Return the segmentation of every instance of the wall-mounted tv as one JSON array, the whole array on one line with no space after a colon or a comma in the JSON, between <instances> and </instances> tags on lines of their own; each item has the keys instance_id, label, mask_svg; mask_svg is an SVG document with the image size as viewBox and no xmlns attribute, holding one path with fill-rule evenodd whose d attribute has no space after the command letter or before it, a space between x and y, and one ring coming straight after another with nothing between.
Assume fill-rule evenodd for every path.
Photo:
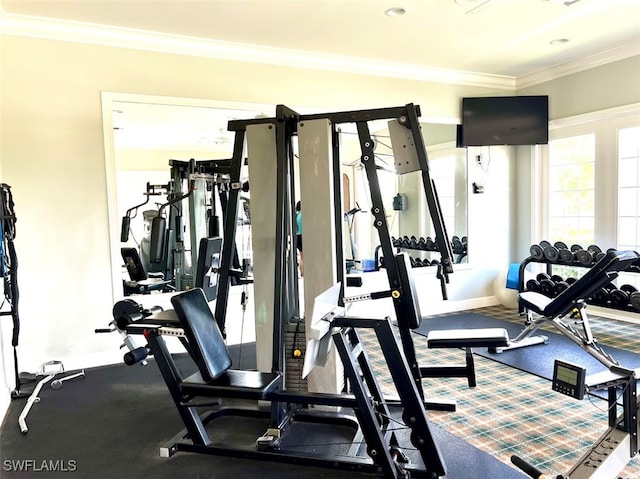
<instances>
[{"instance_id":1,"label":"wall-mounted tv","mask_svg":"<svg viewBox=\"0 0 640 479\"><path fill-rule=\"evenodd\" d=\"M504 96L502 97L470 97L462 99L462 111L461 146L522 145L548 144L548 96Z\"/></svg>"}]
</instances>

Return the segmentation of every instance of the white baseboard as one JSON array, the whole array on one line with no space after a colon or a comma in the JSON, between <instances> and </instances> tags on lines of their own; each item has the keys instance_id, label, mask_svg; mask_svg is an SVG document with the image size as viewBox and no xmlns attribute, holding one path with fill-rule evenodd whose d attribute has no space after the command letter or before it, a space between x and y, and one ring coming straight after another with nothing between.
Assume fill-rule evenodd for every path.
<instances>
[{"instance_id":1,"label":"white baseboard","mask_svg":"<svg viewBox=\"0 0 640 479\"><path fill-rule=\"evenodd\" d=\"M501 304L495 296L488 296L485 297L454 301L450 300L429 303L428 305L420 306L421 313L426 316L440 314L451 313L486 307Z\"/></svg>"},{"instance_id":2,"label":"white baseboard","mask_svg":"<svg viewBox=\"0 0 640 479\"><path fill-rule=\"evenodd\" d=\"M618 310L611 308L606 308L593 305L588 305L587 313L591 315L609 319L614 319L628 322L636 324L640 324L640 314L635 312Z\"/></svg>"}]
</instances>

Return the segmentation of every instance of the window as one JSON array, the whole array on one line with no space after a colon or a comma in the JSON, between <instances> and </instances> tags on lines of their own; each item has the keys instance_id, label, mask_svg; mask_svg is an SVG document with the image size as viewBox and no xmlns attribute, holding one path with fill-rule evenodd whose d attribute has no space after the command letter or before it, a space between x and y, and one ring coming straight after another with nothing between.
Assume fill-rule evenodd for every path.
<instances>
[{"instance_id":1,"label":"window","mask_svg":"<svg viewBox=\"0 0 640 479\"><path fill-rule=\"evenodd\" d=\"M563 241L569 245L574 242L585 247L594 242L595 208L595 134L586 134L556 139L549 143L549 172L548 176L549 192L548 208L549 216L548 228L550 241Z\"/></svg>"},{"instance_id":2,"label":"window","mask_svg":"<svg viewBox=\"0 0 640 479\"><path fill-rule=\"evenodd\" d=\"M640 250L640 105L636 104L552 122L550 126L551 137L543 167L542 185L546 185L546 193L542 195L543 200L542 229L544 238L551 242L562 241L569 245L578 244L585 248L592 244L597 245L604 251L610 248ZM623 273L616 281L617 285L629 284L640 288L640 273ZM585 269L558 265L552 271L564 277L583 275Z\"/></svg>"}]
</instances>

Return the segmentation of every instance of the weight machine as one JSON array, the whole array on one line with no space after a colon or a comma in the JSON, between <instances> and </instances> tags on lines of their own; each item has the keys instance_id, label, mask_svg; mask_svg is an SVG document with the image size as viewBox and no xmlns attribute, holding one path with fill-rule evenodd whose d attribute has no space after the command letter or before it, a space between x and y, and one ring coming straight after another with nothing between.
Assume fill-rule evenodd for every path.
<instances>
[{"instance_id":1,"label":"weight machine","mask_svg":"<svg viewBox=\"0 0 640 479\"><path fill-rule=\"evenodd\" d=\"M343 469L376 472L387 478L423 477L433 479L446 476L446 467L426 414L422 377L444 377L451 369L419 367L410 330L420 325L421 317L407 254L394 254L380 192L368 122L391 118L398 150L397 169L404 171L421 171L442 260L437 272L445 298L448 275L453 272L452 253L433 183L429 175L427 159L418 121L419 108L411 104L402 107L311 115L301 115L283 105L277 106L275 118L229 121L229 129L235 132L234 151L229 170L229 194L222 237L235 238L245 137L248 143L250 176L252 164L272 157L275 166L252 190L261 205L267 202L269 185L273 185L271 207L261 219L272 228L273 240L258 238L272 251L265 264L259 264L254 230L254 284L268 286L270 302L256 299L256 323L268 316L272 319L271 364L266 372L232 370L223 341L230 284L233 276L234 241L223 241L214 313L209 308L204 295L198 287L171 298L180 325L153 324L153 314L142 323L125 326L128 334L144 334L186 428L160 449L163 456L183 451L297 463ZM393 298L401 344L397 342L390 318L349 318L344 313L344 305L356 299L344 297L344 262L342 245L341 176L332 172L340 169L337 125L356 122L364 164L370 185L374 225L380 236L390 288L358 299ZM312 177L301 189L302 203L330 201L330 211L307 210L305 234L332 255L314 265L323 276L305 277L305 295L314 290L335 297L328 307L320 302L305 316L314 318L312 326L322 325L318 341L335 345L345 371L346 387L337 393L297 391L287 388L285 370L285 336L288 323L299 321L300 311L295 253L294 197L295 187L293 138L298 137L301 178ZM351 447L339 456L296 451L300 442L293 432L300 423L353 427ZM263 419L268 427L252 446L240 446L212 440L207 431L219 418L230 415ZM360 337L361 329L373 330L400 398L393 402L382 393ZM165 344L164 337L180 337L198 368L198 373L189 377L182 376ZM218 408L202 415L196 408L219 403L219 397L269 401L269 408ZM496 344L495 338L462 337L458 331L450 346ZM409 435L401 441L391 408L400 408L399 418ZM319 350L311 340L305 363L321 363L316 354ZM318 405L353 411L356 417L345 417L343 413L313 410ZM453 370L454 377L473 374L473 368L464 367L464 374ZM404 450L407 446L414 451L412 464ZM267 274L257 278L263 267Z\"/></svg>"},{"instance_id":2,"label":"weight machine","mask_svg":"<svg viewBox=\"0 0 640 479\"><path fill-rule=\"evenodd\" d=\"M220 211L223 215L226 210L228 190L228 178L230 159L219 160L186 161L170 160L170 181L165 185L152 185L148 183L144 202L127 210L122 220L121 241L125 243L128 239L131 219L136 215L139 208L149 203L151 196L166 194L167 201L159 206L157 215L152 219L150 241L147 248L141 248L140 254L142 266L147 265L150 277L154 277L154 273L161 273L161 280L147 280L146 274L137 274L135 279L130 272L139 273L142 269L129 250L126 256L123 248L123 258L127 264L132 282L128 292L147 292L153 289L166 290L165 286L168 281L172 288L179 291L194 287L198 281L194 273L197 265L201 239L220 236ZM234 267L239 268L239 262L236 255L234 259ZM242 183L242 189L248 192L248 183Z\"/></svg>"}]
</instances>

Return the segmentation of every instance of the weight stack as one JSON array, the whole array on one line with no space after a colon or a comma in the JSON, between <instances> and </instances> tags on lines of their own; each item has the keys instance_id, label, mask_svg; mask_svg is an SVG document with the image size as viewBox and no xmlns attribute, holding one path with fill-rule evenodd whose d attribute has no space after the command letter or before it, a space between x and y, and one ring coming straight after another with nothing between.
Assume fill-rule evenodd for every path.
<instances>
[{"instance_id":1,"label":"weight stack","mask_svg":"<svg viewBox=\"0 0 640 479\"><path fill-rule=\"evenodd\" d=\"M307 380L302 378L304 359L306 350L305 327L304 319L299 322L289 322L287 326L285 340L285 385L287 390L306 392L308 390L307 385ZM293 357L293 352L294 348L301 352L300 357Z\"/></svg>"}]
</instances>

